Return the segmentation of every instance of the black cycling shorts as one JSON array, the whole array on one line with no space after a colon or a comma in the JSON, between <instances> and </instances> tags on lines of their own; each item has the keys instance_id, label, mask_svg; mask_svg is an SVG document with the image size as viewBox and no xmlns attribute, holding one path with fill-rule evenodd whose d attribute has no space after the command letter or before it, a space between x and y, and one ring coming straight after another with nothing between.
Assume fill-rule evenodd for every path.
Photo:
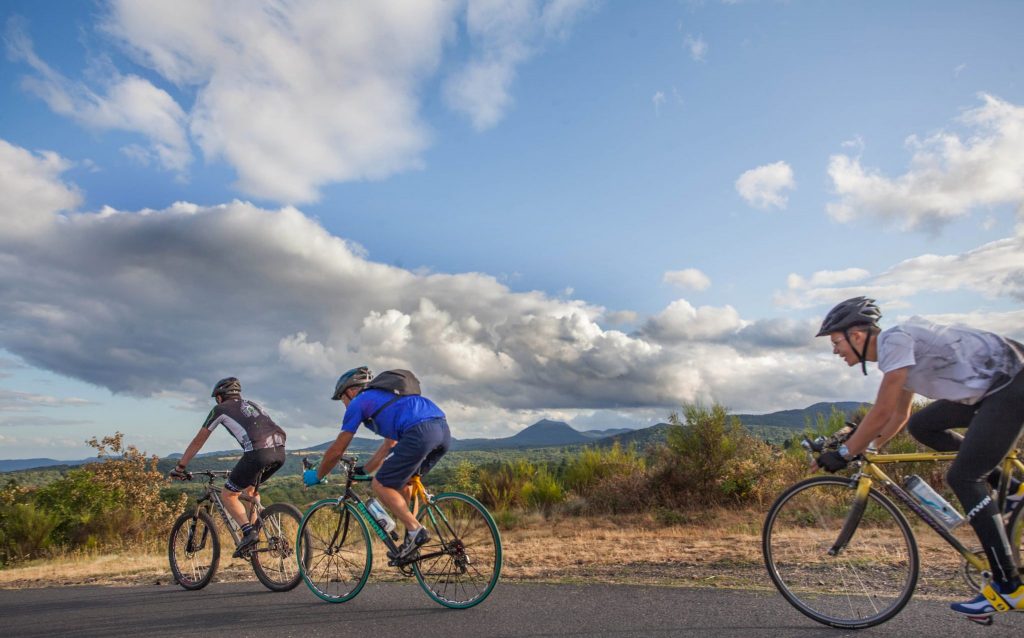
<instances>
[{"instance_id":1,"label":"black cycling shorts","mask_svg":"<svg viewBox=\"0 0 1024 638\"><path fill-rule=\"evenodd\" d=\"M284 446L266 448L245 452L231 472L225 484L226 489L238 493L251 486L261 484L273 475L285 462L285 450Z\"/></svg>"}]
</instances>

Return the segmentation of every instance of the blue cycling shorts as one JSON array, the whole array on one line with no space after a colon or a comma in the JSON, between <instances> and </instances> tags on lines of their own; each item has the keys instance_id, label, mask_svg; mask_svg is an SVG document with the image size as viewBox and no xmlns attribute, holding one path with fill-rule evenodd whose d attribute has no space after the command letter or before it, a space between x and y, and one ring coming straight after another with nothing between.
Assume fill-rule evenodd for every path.
<instances>
[{"instance_id":1,"label":"blue cycling shorts","mask_svg":"<svg viewBox=\"0 0 1024 638\"><path fill-rule=\"evenodd\" d=\"M395 489L402 489L413 476L426 474L449 449L451 442L449 427L445 418L432 418L423 421L405 430L375 475L376 480L385 486Z\"/></svg>"}]
</instances>

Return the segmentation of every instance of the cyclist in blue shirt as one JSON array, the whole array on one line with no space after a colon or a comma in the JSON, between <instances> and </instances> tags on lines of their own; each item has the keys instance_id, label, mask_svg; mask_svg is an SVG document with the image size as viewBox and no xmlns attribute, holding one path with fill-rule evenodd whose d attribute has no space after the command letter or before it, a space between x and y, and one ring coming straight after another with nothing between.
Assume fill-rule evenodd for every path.
<instances>
[{"instance_id":1,"label":"cyclist in blue shirt","mask_svg":"<svg viewBox=\"0 0 1024 638\"><path fill-rule=\"evenodd\" d=\"M411 493L408 483L413 476L426 474L448 450L452 439L444 412L429 399L418 394L397 397L389 391L365 387L373 379L370 370L363 366L346 371L337 381L333 400L343 400L346 407L340 432L336 440L326 451L318 468L306 472L303 479L308 486L318 483L333 469L350 444L360 424L364 425L385 439L373 456L356 472L364 474L376 473L371 485L378 499L404 524L406 536L395 558L406 558L429 539L429 533L414 517L409 508Z\"/></svg>"}]
</instances>

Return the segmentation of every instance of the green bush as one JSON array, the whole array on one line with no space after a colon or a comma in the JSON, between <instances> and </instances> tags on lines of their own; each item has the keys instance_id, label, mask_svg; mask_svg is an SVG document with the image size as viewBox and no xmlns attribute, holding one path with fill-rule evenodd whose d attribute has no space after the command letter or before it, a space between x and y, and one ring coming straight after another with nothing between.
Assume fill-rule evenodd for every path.
<instances>
[{"instance_id":1,"label":"green bush","mask_svg":"<svg viewBox=\"0 0 1024 638\"><path fill-rule=\"evenodd\" d=\"M546 468L542 467L535 472L534 476L524 483L521 492L522 502L527 506L539 510L547 519L551 514L554 506L562 502L565 497L564 491L553 475Z\"/></svg>"},{"instance_id":2,"label":"green bush","mask_svg":"<svg viewBox=\"0 0 1024 638\"><path fill-rule=\"evenodd\" d=\"M35 491L27 491L11 481L0 494L0 542L6 561L33 556L51 548L70 550L116 548L163 541L174 518L184 505L184 493L165 499L161 493L165 478L156 468L157 457L148 457L133 446L125 446L121 432L99 440L94 438L86 442L97 450L98 461L68 472L62 477Z\"/></svg>"},{"instance_id":3,"label":"green bush","mask_svg":"<svg viewBox=\"0 0 1024 638\"><path fill-rule=\"evenodd\" d=\"M501 464L497 469L481 468L479 473L480 487L480 498L483 504L493 510L504 510L523 505L522 496L523 488L535 475L537 468L532 464L522 459Z\"/></svg>"},{"instance_id":4,"label":"green bush","mask_svg":"<svg viewBox=\"0 0 1024 638\"><path fill-rule=\"evenodd\" d=\"M694 405L683 406L684 419L674 413L670 415L670 427L666 445L654 452L655 469L652 473L652 489L657 491L660 501L666 506L687 508L755 502L760 504L773 495L780 480L777 455L769 445L747 433L738 418L729 415L725 408L716 404L710 408Z\"/></svg>"},{"instance_id":5,"label":"green bush","mask_svg":"<svg viewBox=\"0 0 1024 638\"><path fill-rule=\"evenodd\" d=\"M7 561L38 557L53 544L52 535L60 520L58 516L30 503L18 503L5 508L3 520L3 528L0 532L0 542Z\"/></svg>"},{"instance_id":6,"label":"green bush","mask_svg":"<svg viewBox=\"0 0 1024 638\"><path fill-rule=\"evenodd\" d=\"M646 471L645 460L636 452L635 447L624 448L616 441L610 448L588 447L567 462L563 470L562 479L567 488L579 495L586 497L595 492L595 488L603 488L607 478L611 477L626 480L633 476L644 476Z\"/></svg>"}]
</instances>

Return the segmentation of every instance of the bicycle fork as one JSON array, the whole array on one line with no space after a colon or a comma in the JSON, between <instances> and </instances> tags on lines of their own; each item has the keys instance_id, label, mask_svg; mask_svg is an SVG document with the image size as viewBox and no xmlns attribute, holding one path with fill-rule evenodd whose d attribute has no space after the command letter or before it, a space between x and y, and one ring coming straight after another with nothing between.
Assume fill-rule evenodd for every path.
<instances>
[{"instance_id":1,"label":"bicycle fork","mask_svg":"<svg viewBox=\"0 0 1024 638\"><path fill-rule=\"evenodd\" d=\"M208 526L204 525L202 535L197 547L196 542L196 529L199 518L199 512L200 508L198 503L196 509L192 516L188 530L188 534L186 548L186 552L192 554L201 551L205 548L207 540L211 531Z\"/></svg>"},{"instance_id":2,"label":"bicycle fork","mask_svg":"<svg viewBox=\"0 0 1024 638\"><path fill-rule=\"evenodd\" d=\"M831 556L837 556L848 544L860 523L867 505L871 484L871 479L859 475L854 487L855 493L853 503L836 540L827 553Z\"/></svg>"}]
</instances>

